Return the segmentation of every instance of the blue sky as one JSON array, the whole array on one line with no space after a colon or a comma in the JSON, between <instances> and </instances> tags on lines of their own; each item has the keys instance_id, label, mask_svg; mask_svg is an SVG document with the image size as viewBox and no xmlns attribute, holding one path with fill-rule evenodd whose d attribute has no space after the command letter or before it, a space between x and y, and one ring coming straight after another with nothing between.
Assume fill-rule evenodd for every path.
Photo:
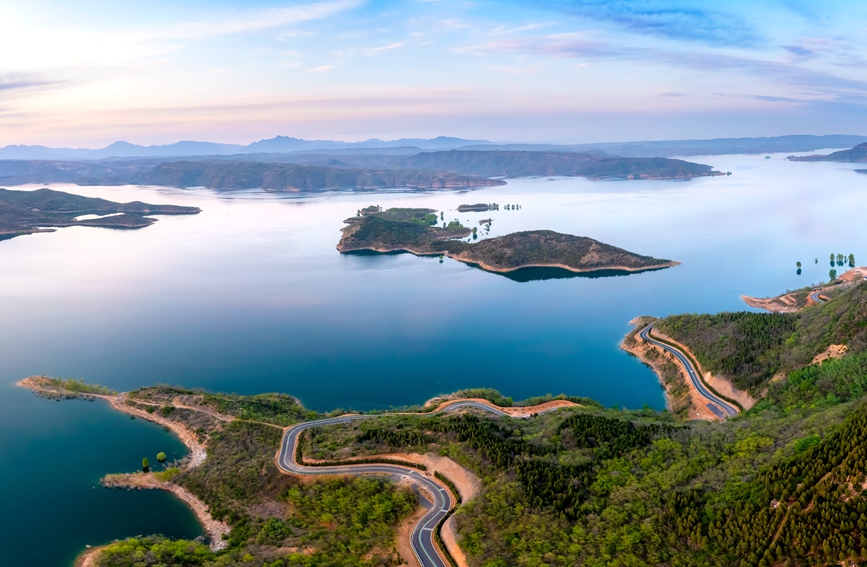
<instances>
[{"instance_id":1,"label":"blue sky","mask_svg":"<svg viewBox=\"0 0 867 567\"><path fill-rule=\"evenodd\" d=\"M193 139L244 143L277 135L351 140L446 135L516 141L575 142L775 135L799 133L867 133L867 3L837 0L807 1L549 0L501 1L427 0L212 1L134 2L29 0L0 3L0 145L19 143L99 147L120 138L144 144Z\"/></svg>"}]
</instances>

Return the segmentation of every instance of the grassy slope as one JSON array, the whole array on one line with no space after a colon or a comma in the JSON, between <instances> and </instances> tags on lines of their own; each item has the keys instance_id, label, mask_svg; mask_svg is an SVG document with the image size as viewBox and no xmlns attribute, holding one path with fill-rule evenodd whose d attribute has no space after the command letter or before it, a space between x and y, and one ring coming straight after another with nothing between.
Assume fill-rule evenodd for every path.
<instances>
[{"instance_id":1,"label":"grassy slope","mask_svg":"<svg viewBox=\"0 0 867 567\"><path fill-rule=\"evenodd\" d=\"M640 255L584 237L568 235L546 230L520 232L472 243L443 239L456 234L466 235L466 229L456 226L452 229L444 229L431 226L423 218L432 211L428 209L389 209L388 211L365 214L350 227L341 242L341 250L376 249L410 249L418 253L426 254L451 253L463 261L482 263L496 269L513 269L527 265L565 265L577 270L603 269L607 267L623 267L631 269L641 269L668 264L670 261Z\"/></svg>"},{"instance_id":2,"label":"grassy slope","mask_svg":"<svg viewBox=\"0 0 867 567\"><path fill-rule=\"evenodd\" d=\"M807 366L815 356L832 344L846 344L851 354L867 351L867 283L862 283L836 294L833 301L808 308L798 313L778 314L743 312L712 315L682 315L665 318L656 323L659 329L688 346L707 370L731 379L737 387L755 392L762 390L776 373L786 373Z\"/></svg>"},{"instance_id":3,"label":"grassy slope","mask_svg":"<svg viewBox=\"0 0 867 567\"><path fill-rule=\"evenodd\" d=\"M507 269L534 264L548 265L557 264L568 266L574 269L602 269L615 266L633 269L647 268L666 264L671 261L639 255L589 238L564 234L546 230L514 233L473 243L454 242L449 244L450 251L459 254L462 259L483 263L496 268Z\"/></svg>"}]
</instances>

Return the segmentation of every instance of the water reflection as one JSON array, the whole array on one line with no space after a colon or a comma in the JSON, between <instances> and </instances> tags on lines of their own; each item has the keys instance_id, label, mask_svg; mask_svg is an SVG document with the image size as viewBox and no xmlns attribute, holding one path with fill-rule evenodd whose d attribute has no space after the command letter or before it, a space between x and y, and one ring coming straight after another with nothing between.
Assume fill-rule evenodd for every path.
<instances>
[{"instance_id":1,"label":"water reflection","mask_svg":"<svg viewBox=\"0 0 867 567\"><path fill-rule=\"evenodd\" d=\"M485 273L504 277L510 280L520 283L551 280L580 278L593 279L620 277L668 269L670 266L631 271L625 270L599 270L591 272L574 272L566 269L555 267L529 267L507 272L501 272L488 270L475 263L469 262L459 262L465 265L473 267ZM347 256L369 259L373 263L367 266L359 265L360 269L365 269L382 265L376 259L381 257L405 255L425 258L440 257L440 254L417 254L405 251L397 251L381 252L370 250L354 250L341 253ZM441 258L439 263L443 263Z\"/></svg>"}]
</instances>

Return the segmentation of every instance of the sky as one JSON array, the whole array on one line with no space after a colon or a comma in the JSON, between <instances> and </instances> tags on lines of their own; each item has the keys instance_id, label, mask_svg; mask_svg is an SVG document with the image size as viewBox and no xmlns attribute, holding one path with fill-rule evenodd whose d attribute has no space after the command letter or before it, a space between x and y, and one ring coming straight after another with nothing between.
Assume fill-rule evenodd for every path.
<instances>
[{"instance_id":1,"label":"sky","mask_svg":"<svg viewBox=\"0 0 867 567\"><path fill-rule=\"evenodd\" d=\"M867 3L847 0L632 0L296 0L197 0L115 1L0 0L0 144L100 147L119 140L151 145L192 139L243 144L277 135L316 139L356 140L446 136L502 141L567 143L804 134L867 134Z\"/></svg>"}]
</instances>

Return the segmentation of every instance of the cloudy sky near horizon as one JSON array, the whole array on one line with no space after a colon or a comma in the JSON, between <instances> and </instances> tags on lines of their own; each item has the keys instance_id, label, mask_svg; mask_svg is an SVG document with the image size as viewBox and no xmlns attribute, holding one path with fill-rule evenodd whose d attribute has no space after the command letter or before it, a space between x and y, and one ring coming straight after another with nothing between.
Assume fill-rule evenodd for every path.
<instances>
[{"instance_id":1,"label":"cloudy sky near horizon","mask_svg":"<svg viewBox=\"0 0 867 567\"><path fill-rule=\"evenodd\" d=\"M190 139L242 143L278 135L349 140L446 135L512 141L577 142L834 133L867 134L867 3L844 0L707 1L703 0L310 0L111 1L0 0L0 144L102 146L119 139L148 144Z\"/></svg>"}]
</instances>

